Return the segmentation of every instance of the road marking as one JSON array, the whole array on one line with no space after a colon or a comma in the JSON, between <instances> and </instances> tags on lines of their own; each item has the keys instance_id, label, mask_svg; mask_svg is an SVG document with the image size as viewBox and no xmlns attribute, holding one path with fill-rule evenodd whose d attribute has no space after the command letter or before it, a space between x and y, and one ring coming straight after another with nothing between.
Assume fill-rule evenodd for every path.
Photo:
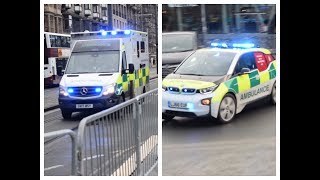
<instances>
[{"instance_id":1,"label":"road marking","mask_svg":"<svg viewBox=\"0 0 320 180\"><path fill-rule=\"evenodd\" d=\"M82 161L93 159L99 157L103 157L105 155L103 154L99 155L95 155L91 157L83 158Z\"/></svg>"},{"instance_id":2,"label":"road marking","mask_svg":"<svg viewBox=\"0 0 320 180\"><path fill-rule=\"evenodd\" d=\"M55 166L49 167L44 169L44 171L50 170L53 169L60 167L63 167L63 165L57 165Z\"/></svg>"},{"instance_id":3,"label":"road marking","mask_svg":"<svg viewBox=\"0 0 320 180\"><path fill-rule=\"evenodd\" d=\"M111 176L115 176L121 173L122 172L121 176L128 176L135 170L136 166L136 154L134 154L126 160ZM139 160L143 161L146 157L157 144L157 135L154 135L150 137L140 146L141 148L141 159ZM127 169L130 171L125 171Z\"/></svg>"}]
</instances>

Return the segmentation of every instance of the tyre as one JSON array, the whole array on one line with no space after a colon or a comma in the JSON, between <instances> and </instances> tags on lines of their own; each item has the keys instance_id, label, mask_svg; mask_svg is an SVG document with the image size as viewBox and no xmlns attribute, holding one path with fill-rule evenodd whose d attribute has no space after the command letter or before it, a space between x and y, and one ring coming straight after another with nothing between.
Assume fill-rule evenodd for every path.
<instances>
[{"instance_id":1,"label":"tyre","mask_svg":"<svg viewBox=\"0 0 320 180\"><path fill-rule=\"evenodd\" d=\"M272 88L272 91L270 95L270 101L272 105L276 105L276 84L275 82Z\"/></svg>"},{"instance_id":2,"label":"tyre","mask_svg":"<svg viewBox=\"0 0 320 180\"><path fill-rule=\"evenodd\" d=\"M162 119L167 120L172 120L175 116L172 115L162 114Z\"/></svg>"},{"instance_id":3,"label":"tyre","mask_svg":"<svg viewBox=\"0 0 320 180\"><path fill-rule=\"evenodd\" d=\"M231 94L226 94L222 100L220 104L220 106L218 112L218 116L217 120L221 123L223 124L228 123L232 121L236 113L236 101L235 97Z\"/></svg>"},{"instance_id":4,"label":"tyre","mask_svg":"<svg viewBox=\"0 0 320 180\"><path fill-rule=\"evenodd\" d=\"M119 98L118 103L118 104L122 104L120 103L125 102L125 97L123 93Z\"/></svg>"},{"instance_id":5,"label":"tyre","mask_svg":"<svg viewBox=\"0 0 320 180\"><path fill-rule=\"evenodd\" d=\"M61 108L62 117L65 119L71 119L72 112L67 110L62 110Z\"/></svg>"}]
</instances>

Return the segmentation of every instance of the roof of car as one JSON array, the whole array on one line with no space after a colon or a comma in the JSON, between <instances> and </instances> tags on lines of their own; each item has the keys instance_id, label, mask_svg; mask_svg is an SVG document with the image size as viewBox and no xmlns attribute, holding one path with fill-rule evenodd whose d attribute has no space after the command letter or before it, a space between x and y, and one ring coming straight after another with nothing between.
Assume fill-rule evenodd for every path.
<instances>
[{"instance_id":1,"label":"roof of car","mask_svg":"<svg viewBox=\"0 0 320 180\"><path fill-rule=\"evenodd\" d=\"M262 52L266 54L271 54L271 51L267 49L263 48L257 48L241 49L237 49L221 48L205 48L197 50L200 51L212 51L227 52L242 53L240 54L248 52L258 51Z\"/></svg>"}]
</instances>

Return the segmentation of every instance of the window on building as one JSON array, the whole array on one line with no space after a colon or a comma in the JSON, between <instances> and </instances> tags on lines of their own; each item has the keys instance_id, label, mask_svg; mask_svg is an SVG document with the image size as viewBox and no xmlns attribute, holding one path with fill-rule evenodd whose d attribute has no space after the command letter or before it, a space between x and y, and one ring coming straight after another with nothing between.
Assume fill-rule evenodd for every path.
<instances>
[{"instance_id":1,"label":"window on building","mask_svg":"<svg viewBox=\"0 0 320 180\"><path fill-rule=\"evenodd\" d=\"M90 10L90 8L89 4L85 4L84 7L85 10Z\"/></svg>"},{"instance_id":2,"label":"window on building","mask_svg":"<svg viewBox=\"0 0 320 180\"><path fill-rule=\"evenodd\" d=\"M49 24L50 22L49 28L50 26L50 30L48 31L52 32L55 32L55 25L54 20L54 16L50 15L49 16L50 21Z\"/></svg>"},{"instance_id":3,"label":"window on building","mask_svg":"<svg viewBox=\"0 0 320 180\"><path fill-rule=\"evenodd\" d=\"M116 6L114 5L112 5L113 14L117 14L115 12Z\"/></svg>"},{"instance_id":4,"label":"window on building","mask_svg":"<svg viewBox=\"0 0 320 180\"><path fill-rule=\"evenodd\" d=\"M98 12L98 5L94 4L92 5L93 9L93 12L96 13Z\"/></svg>"},{"instance_id":5,"label":"window on building","mask_svg":"<svg viewBox=\"0 0 320 180\"><path fill-rule=\"evenodd\" d=\"M143 41L141 41L141 53L145 53L145 42Z\"/></svg>"},{"instance_id":6,"label":"window on building","mask_svg":"<svg viewBox=\"0 0 320 180\"><path fill-rule=\"evenodd\" d=\"M107 16L107 10L105 9L102 11L103 15L103 16Z\"/></svg>"},{"instance_id":7,"label":"window on building","mask_svg":"<svg viewBox=\"0 0 320 180\"><path fill-rule=\"evenodd\" d=\"M124 8L124 17L126 20L127 16L127 10L125 6Z\"/></svg>"},{"instance_id":8,"label":"window on building","mask_svg":"<svg viewBox=\"0 0 320 180\"><path fill-rule=\"evenodd\" d=\"M44 16L44 30L45 32L49 32L49 17L46 13Z\"/></svg>"}]
</instances>

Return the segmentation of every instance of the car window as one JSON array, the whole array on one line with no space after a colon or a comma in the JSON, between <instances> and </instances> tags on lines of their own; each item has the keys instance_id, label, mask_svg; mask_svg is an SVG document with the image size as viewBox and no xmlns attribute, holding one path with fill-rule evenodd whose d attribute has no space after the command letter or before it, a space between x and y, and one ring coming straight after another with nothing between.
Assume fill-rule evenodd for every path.
<instances>
[{"instance_id":1,"label":"car window","mask_svg":"<svg viewBox=\"0 0 320 180\"><path fill-rule=\"evenodd\" d=\"M253 70L257 68L255 61L254 55L251 51L250 53L246 53L242 55L239 59L237 63L233 74L234 74L234 75L239 73L239 71L240 73L242 68L250 68L248 69Z\"/></svg>"}]
</instances>

